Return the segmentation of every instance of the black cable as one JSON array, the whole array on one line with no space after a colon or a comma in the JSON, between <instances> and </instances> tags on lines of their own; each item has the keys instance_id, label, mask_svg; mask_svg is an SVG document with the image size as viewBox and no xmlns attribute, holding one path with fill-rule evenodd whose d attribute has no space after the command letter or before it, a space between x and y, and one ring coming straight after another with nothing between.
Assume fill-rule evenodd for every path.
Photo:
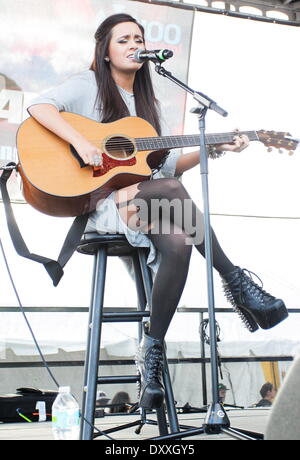
<instances>
[{"instance_id":1,"label":"black cable","mask_svg":"<svg viewBox=\"0 0 300 460\"><path fill-rule=\"evenodd\" d=\"M207 332L206 331L209 325L209 319L203 319L205 320L201 321L199 328L199 332L202 340L208 345L210 344L210 338ZM216 334L217 342L219 342L221 341L220 336L220 327L217 321L215 322L216 326Z\"/></svg>"},{"instance_id":2,"label":"black cable","mask_svg":"<svg viewBox=\"0 0 300 460\"><path fill-rule=\"evenodd\" d=\"M208 318L201 321L199 328L199 333L202 341L203 341L208 345L210 345L210 338L206 330L208 330L207 329L209 325L209 320ZM216 338L217 342L221 342L220 336L221 330L219 325L217 321L215 321L216 334ZM218 365L221 379L223 380L222 366L220 356L218 349L217 348L217 353Z\"/></svg>"},{"instance_id":3,"label":"black cable","mask_svg":"<svg viewBox=\"0 0 300 460\"><path fill-rule=\"evenodd\" d=\"M0 246L4 261L9 278L15 294L22 314L28 327L33 340L44 365L55 385L56 385L58 389L60 385L54 376L49 366L46 361L38 343L35 336L27 317L23 306L16 288L9 266L2 242L0 237ZM86 423L99 433L104 436L111 440L115 440L112 438L108 435L93 425L88 421L81 415Z\"/></svg>"},{"instance_id":4,"label":"black cable","mask_svg":"<svg viewBox=\"0 0 300 460\"><path fill-rule=\"evenodd\" d=\"M19 296L14 282L11 273L6 256L1 239L0 237L0 244L1 250L9 278L15 294L22 314L28 327L36 347L43 362L43 363L51 378L54 382L57 387L59 387L59 384L49 367L45 359L38 343L35 337L34 333L28 320Z\"/></svg>"}]
</instances>

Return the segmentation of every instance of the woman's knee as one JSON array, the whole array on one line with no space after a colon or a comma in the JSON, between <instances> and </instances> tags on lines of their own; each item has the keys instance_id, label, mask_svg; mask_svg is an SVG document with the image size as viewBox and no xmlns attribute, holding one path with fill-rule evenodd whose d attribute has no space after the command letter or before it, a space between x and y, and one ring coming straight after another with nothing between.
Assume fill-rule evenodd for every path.
<instances>
[{"instance_id":1,"label":"woman's knee","mask_svg":"<svg viewBox=\"0 0 300 460\"><path fill-rule=\"evenodd\" d=\"M165 182L163 182L163 190L166 197L169 197L169 199L180 198L181 198L182 192L183 191L185 191L184 187L180 181L178 179L174 178L161 179Z\"/></svg>"}]
</instances>

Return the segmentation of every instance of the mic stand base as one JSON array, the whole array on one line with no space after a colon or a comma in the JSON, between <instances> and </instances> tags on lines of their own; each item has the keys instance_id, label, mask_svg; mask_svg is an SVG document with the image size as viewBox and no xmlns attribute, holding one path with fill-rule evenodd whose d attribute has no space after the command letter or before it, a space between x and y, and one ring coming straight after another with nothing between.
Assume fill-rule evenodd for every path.
<instances>
[{"instance_id":1,"label":"mic stand base","mask_svg":"<svg viewBox=\"0 0 300 460\"><path fill-rule=\"evenodd\" d=\"M220 434L222 428L229 428L230 424L229 419L223 407L219 402L214 404L210 405L207 413L205 421L203 425L204 432L207 434Z\"/></svg>"}]
</instances>

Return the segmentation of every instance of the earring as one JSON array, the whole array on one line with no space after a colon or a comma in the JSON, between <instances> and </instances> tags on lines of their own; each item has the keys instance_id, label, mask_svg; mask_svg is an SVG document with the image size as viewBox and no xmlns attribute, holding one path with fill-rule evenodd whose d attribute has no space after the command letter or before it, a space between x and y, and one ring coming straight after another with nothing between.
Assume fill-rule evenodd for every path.
<instances>
[{"instance_id":1,"label":"earring","mask_svg":"<svg viewBox=\"0 0 300 460\"><path fill-rule=\"evenodd\" d=\"M109 60L109 57L105 57L104 60L107 62L109 62L110 58Z\"/></svg>"}]
</instances>

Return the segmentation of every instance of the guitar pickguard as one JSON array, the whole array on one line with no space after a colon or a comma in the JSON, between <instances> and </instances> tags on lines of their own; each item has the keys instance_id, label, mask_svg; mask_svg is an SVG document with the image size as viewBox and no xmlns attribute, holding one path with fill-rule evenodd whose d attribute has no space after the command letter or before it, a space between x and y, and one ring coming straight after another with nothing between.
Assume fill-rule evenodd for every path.
<instances>
[{"instance_id":1,"label":"guitar pickguard","mask_svg":"<svg viewBox=\"0 0 300 460\"><path fill-rule=\"evenodd\" d=\"M104 153L102 154L103 164L101 167L93 167L93 177L98 177L104 175L110 170L116 167L121 166L134 166L136 163L136 158L134 157L130 159L126 160L116 160L109 157Z\"/></svg>"}]
</instances>

